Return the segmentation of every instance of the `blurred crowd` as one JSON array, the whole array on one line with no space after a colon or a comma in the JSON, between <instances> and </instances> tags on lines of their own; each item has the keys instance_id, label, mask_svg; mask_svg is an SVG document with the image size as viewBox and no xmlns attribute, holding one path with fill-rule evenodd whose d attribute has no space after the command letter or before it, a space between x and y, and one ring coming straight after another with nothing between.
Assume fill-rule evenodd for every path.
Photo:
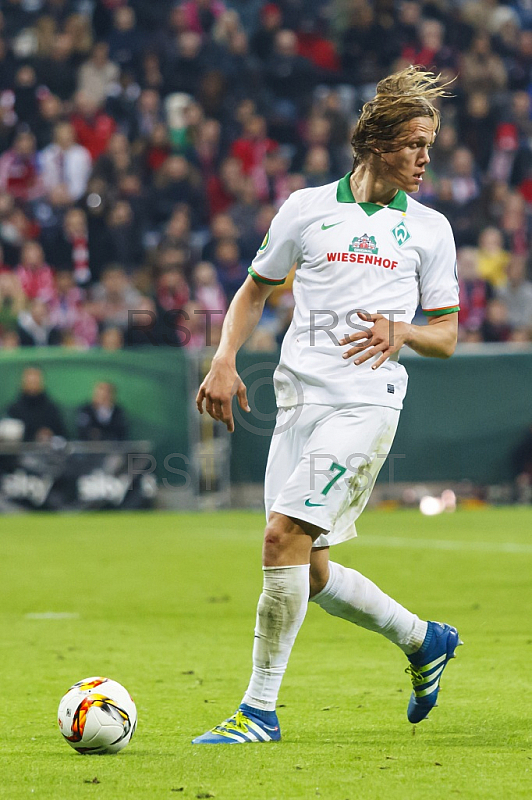
<instances>
[{"instance_id":1,"label":"blurred crowd","mask_svg":"<svg viewBox=\"0 0 532 800\"><path fill-rule=\"evenodd\" d=\"M529 252L532 233L532 9L529 0L501 4L494 0L276 0L186 0L176 4L165 0L4 0L0 14L0 343L5 349L42 344L113 349L151 343L197 348L217 342L224 314L279 206L297 188L322 185L340 177L351 169L350 133L363 103L372 96L379 78L412 62L436 70L453 82L449 96L441 102L442 124L418 199L448 216L456 235L461 292L460 337L463 342L532 341L532 278ZM247 346L259 350L275 349L292 319L291 279L272 293L263 320Z\"/></svg>"}]
</instances>

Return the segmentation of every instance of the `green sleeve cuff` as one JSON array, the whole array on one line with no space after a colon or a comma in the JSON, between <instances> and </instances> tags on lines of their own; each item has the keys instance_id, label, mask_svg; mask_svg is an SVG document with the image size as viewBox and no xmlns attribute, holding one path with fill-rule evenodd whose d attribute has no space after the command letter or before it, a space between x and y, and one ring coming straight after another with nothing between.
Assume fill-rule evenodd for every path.
<instances>
[{"instance_id":1,"label":"green sleeve cuff","mask_svg":"<svg viewBox=\"0 0 532 800\"><path fill-rule=\"evenodd\" d=\"M439 316L457 312L460 310L460 306L454 306L450 307L446 307L437 309L423 309L423 314L430 316Z\"/></svg>"},{"instance_id":2,"label":"green sleeve cuff","mask_svg":"<svg viewBox=\"0 0 532 800\"><path fill-rule=\"evenodd\" d=\"M276 280L263 277L254 271L254 269L250 266L248 269L249 274L256 280L263 283L270 285L281 285L285 283L285 279Z\"/></svg>"}]
</instances>

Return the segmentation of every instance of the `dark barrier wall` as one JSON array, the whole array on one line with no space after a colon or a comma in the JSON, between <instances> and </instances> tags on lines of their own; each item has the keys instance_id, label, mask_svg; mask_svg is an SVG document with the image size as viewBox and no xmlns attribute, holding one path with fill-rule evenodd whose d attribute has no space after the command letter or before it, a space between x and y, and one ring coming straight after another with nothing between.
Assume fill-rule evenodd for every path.
<instances>
[{"instance_id":1,"label":"dark barrier wall","mask_svg":"<svg viewBox=\"0 0 532 800\"><path fill-rule=\"evenodd\" d=\"M496 483L510 479L512 452L527 426L532 425L532 350L509 351L507 345L467 350L447 360L422 358L404 351L401 358L409 374L409 386L397 434L392 448L394 477L398 481L469 480L480 483ZM232 475L235 482L262 481L269 440L264 434L273 429L274 401L273 389L266 379L271 378L273 358L269 355L241 353L238 364L246 384L252 388L251 406L258 407L263 420L255 413L252 419L241 411L239 415L243 421L233 435ZM379 480L388 480L390 463L384 465ZM258 429L254 434L247 430L250 426Z\"/></svg>"},{"instance_id":2,"label":"dark barrier wall","mask_svg":"<svg viewBox=\"0 0 532 800\"><path fill-rule=\"evenodd\" d=\"M70 433L74 437L75 431L74 414L76 407L90 401L94 384L100 381L113 382L117 388L117 402L125 408L130 426L130 439L152 441L158 465L158 474L162 475L162 466L167 453L188 453L187 418L189 411L187 389L187 362L181 350L150 347L113 352L94 349L82 352L74 350L54 348L28 348L0 353L0 414L4 417L6 408L18 394L22 372L25 367L34 365L44 369L47 392L61 407ZM183 467L183 461L173 461L174 466Z\"/></svg>"},{"instance_id":3,"label":"dark barrier wall","mask_svg":"<svg viewBox=\"0 0 532 800\"><path fill-rule=\"evenodd\" d=\"M461 353L446 361L403 355L402 359L410 375L409 388L392 454L406 457L394 459L395 479L403 481L457 480L468 479L482 484L508 480L511 475L511 454L526 427L532 424L532 351L509 351L503 346L483 353ZM49 393L62 407L72 432L74 408L90 399L94 382L107 379L117 385L119 402L126 408L131 424L131 438L152 440L158 463L158 476L167 476L172 486L179 483L174 473L164 470L163 461L169 453L188 453L187 418L197 386L187 387L188 376L187 361L183 350L151 348L111 352L95 350L84 352L55 349L28 349L0 353L0 414L16 396L23 368L33 363L44 368ZM275 405L271 379L276 360L273 354L240 353L238 368L250 390L251 416L238 411L236 430L232 438L232 482L262 482L271 432L274 426ZM389 469L385 464L380 479L388 479ZM186 468L181 460L173 460L172 466Z\"/></svg>"}]
</instances>

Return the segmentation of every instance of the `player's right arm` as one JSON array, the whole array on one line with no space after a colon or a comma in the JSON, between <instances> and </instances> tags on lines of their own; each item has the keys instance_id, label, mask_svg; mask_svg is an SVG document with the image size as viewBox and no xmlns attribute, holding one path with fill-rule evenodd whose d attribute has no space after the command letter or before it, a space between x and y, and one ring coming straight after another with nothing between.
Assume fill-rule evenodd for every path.
<instances>
[{"instance_id":1,"label":"player's right arm","mask_svg":"<svg viewBox=\"0 0 532 800\"><path fill-rule=\"evenodd\" d=\"M223 324L221 341L208 374L200 387L196 400L198 410L203 414L203 402L210 416L224 423L230 432L234 432L234 422L231 408L232 398L236 393L241 409L250 412L245 387L236 370L236 354L254 330L262 315L266 299L275 286L283 283L293 264L301 259L301 241L298 192L294 192L285 202L273 220L270 229L249 269L250 275L236 294L231 304Z\"/></svg>"},{"instance_id":2,"label":"player's right arm","mask_svg":"<svg viewBox=\"0 0 532 800\"><path fill-rule=\"evenodd\" d=\"M196 400L198 410L203 414L203 404L205 400L205 408L211 417L224 423L230 432L234 432L234 423L231 405L233 396L236 394L241 408L246 411L250 411L247 399L246 387L236 371L236 356L238 351L253 332L261 318L266 300L275 286L269 284L261 283L248 276L231 303L223 325L220 343L209 372L200 387Z\"/></svg>"}]
</instances>

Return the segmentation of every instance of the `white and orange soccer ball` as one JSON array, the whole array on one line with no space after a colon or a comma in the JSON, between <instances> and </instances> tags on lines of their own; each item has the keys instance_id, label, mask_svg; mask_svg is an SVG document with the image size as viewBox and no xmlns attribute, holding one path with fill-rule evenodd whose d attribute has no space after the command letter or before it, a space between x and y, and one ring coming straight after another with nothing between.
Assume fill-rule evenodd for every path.
<instances>
[{"instance_id":1,"label":"white and orange soccer ball","mask_svg":"<svg viewBox=\"0 0 532 800\"><path fill-rule=\"evenodd\" d=\"M58 712L58 722L61 733L67 742L80 754L95 754L116 753L124 748L130 741L136 728L137 718L136 706L128 692L119 682L103 677L91 677L74 684L63 697L60 702Z\"/></svg>"}]
</instances>

